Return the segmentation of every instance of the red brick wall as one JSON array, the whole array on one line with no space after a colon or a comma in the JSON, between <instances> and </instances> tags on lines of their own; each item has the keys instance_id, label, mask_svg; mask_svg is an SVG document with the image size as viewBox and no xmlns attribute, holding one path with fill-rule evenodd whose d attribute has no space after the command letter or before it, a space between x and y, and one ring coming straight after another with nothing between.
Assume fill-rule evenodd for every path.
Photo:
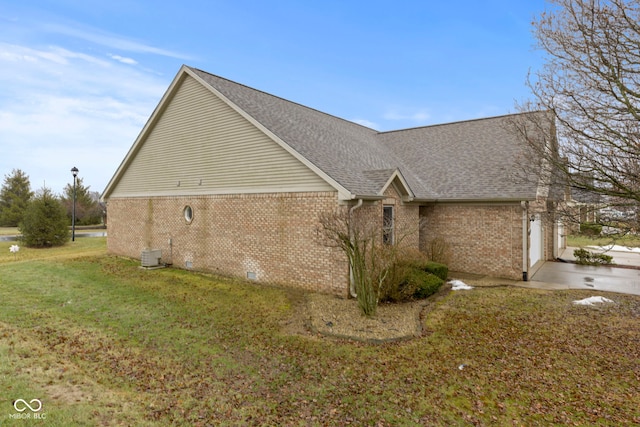
<instances>
[{"instance_id":1,"label":"red brick wall","mask_svg":"<svg viewBox=\"0 0 640 427\"><path fill-rule=\"evenodd\" d=\"M444 239L451 249L450 271L456 271L474 273L518 280L522 279L523 266L522 227L523 212L520 205L489 205L439 204L420 208L420 215L423 221L420 236L420 247L424 252L431 240L438 237Z\"/></svg>"},{"instance_id":2,"label":"red brick wall","mask_svg":"<svg viewBox=\"0 0 640 427\"><path fill-rule=\"evenodd\" d=\"M111 253L139 259L143 248L161 249L163 261L172 263L175 267L214 272L246 278L248 273L254 273L257 281L284 284L322 292L344 295L348 292L348 264L342 252L320 245L316 236L316 227L319 212L336 209L337 197L334 192L320 193L291 193L206 196L160 197L148 199L138 198L115 198L108 201L109 216L108 249ZM182 212L187 204L193 208L193 221L188 225Z\"/></svg>"}]
</instances>

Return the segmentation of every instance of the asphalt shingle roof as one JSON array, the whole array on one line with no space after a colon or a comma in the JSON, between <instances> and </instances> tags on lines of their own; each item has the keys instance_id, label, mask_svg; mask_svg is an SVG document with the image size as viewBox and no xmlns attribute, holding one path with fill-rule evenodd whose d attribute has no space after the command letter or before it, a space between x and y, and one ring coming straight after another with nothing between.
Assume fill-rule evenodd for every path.
<instances>
[{"instance_id":1,"label":"asphalt shingle roof","mask_svg":"<svg viewBox=\"0 0 640 427\"><path fill-rule=\"evenodd\" d=\"M414 177L421 187L414 190L423 198L439 200L532 200L536 198L537 182L521 179L523 166L527 159L528 148L524 142L518 140L511 127L511 116L497 117L381 133L376 137L400 157L403 165L409 172L404 173Z\"/></svg>"},{"instance_id":2,"label":"asphalt shingle roof","mask_svg":"<svg viewBox=\"0 0 640 427\"><path fill-rule=\"evenodd\" d=\"M361 195L375 195L379 189L363 172L368 170L395 169L397 161L391 160L394 156L385 146L377 142L375 130L321 112L210 74L200 70L192 69L200 78L222 94L296 151L354 194Z\"/></svg>"},{"instance_id":3,"label":"asphalt shingle roof","mask_svg":"<svg viewBox=\"0 0 640 427\"><path fill-rule=\"evenodd\" d=\"M536 196L537 183L514 180L526 151L526 145L507 128L508 116L498 117L387 132L380 132L193 68L188 69L317 167L353 194L359 196L375 196L380 194L381 187L396 170L400 171L417 199L432 200L533 200Z\"/></svg>"}]
</instances>

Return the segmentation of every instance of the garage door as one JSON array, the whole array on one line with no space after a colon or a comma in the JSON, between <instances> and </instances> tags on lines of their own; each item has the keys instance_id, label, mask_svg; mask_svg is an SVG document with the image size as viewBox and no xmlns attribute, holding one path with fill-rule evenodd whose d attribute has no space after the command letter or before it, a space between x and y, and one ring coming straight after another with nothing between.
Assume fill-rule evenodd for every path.
<instances>
[{"instance_id":1,"label":"garage door","mask_svg":"<svg viewBox=\"0 0 640 427\"><path fill-rule=\"evenodd\" d=\"M564 225L561 221L558 221L557 227L558 233L557 240L559 249L563 249L566 248L566 238L565 234Z\"/></svg>"},{"instance_id":2,"label":"garage door","mask_svg":"<svg viewBox=\"0 0 640 427\"><path fill-rule=\"evenodd\" d=\"M530 262L530 266L534 266L536 263L542 259L542 222L538 214L535 220L531 222L530 229L530 249L529 254Z\"/></svg>"}]
</instances>

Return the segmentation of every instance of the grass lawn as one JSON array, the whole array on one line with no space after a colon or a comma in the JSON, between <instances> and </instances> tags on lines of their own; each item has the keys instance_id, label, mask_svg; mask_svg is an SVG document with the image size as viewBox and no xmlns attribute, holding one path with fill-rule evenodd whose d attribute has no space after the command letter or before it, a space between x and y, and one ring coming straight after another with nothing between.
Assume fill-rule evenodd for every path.
<instances>
[{"instance_id":1,"label":"grass lawn","mask_svg":"<svg viewBox=\"0 0 640 427\"><path fill-rule=\"evenodd\" d=\"M613 244L631 247L640 247L640 236L636 235L628 235L614 238L610 236L594 236L596 237L581 235L567 235L567 246L576 247L599 246L609 246Z\"/></svg>"},{"instance_id":2,"label":"grass lawn","mask_svg":"<svg viewBox=\"0 0 640 427\"><path fill-rule=\"evenodd\" d=\"M632 425L640 423L640 297L608 294L616 303L593 307L573 305L572 301L594 295L584 291L541 291L501 287L452 292L425 311L423 337L407 342L379 345L340 341L291 331L292 314L303 307L304 293L172 269L140 270L138 262L105 255L104 238L83 238L62 248L43 250L21 249L17 256L9 253L10 242L0 242L0 424L62 426L85 425L292 425L380 426L427 425ZM28 420L17 418L12 401L41 399L43 409Z\"/></svg>"}]
</instances>

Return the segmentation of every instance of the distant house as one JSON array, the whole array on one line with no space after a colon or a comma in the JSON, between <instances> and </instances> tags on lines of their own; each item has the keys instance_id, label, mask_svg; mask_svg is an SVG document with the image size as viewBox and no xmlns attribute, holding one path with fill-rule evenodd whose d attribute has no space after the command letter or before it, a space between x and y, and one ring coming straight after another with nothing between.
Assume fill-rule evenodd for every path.
<instances>
[{"instance_id":1,"label":"distant house","mask_svg":"<svg viewBox=\"0 0 640 427\"><path fill-rule=\"evenodd\" d=\"M596 193L576 186L567 186L566 208L568 213L564 216L569 220L565 222L567 226L567 232L574 234L579 233L581 224L586 223L594 223L598 222L599 212L607 205L604 201L602 195Z\"/></svg>"},{"instance_id":2,"label":"distant house","mask_svg":"<svg viewBox=\"0 0 640 427\"><path fill-rule=\"evenodd\" d=\"M423 224L409 244L424 250L435 237L449 244L452 256L449 270L476 273L514 279L527 278L539 262L557 255L557 224L542 220L539 212L552 209L547 188L537 182L514 180L527 147L506 126L513 115L387 132L380 132L187 66L182 67L105 189L102 197L108 204L109 218L108 251L137 259L145 248L162 250L162 259L178 267L213 272L343 295L347 293L349 277L348 262L337 250L318 244L316 233L319 214L341 206L366 207L378 215L382 229L384 216L399 222Z\"/></svg>"}]
</instances>

